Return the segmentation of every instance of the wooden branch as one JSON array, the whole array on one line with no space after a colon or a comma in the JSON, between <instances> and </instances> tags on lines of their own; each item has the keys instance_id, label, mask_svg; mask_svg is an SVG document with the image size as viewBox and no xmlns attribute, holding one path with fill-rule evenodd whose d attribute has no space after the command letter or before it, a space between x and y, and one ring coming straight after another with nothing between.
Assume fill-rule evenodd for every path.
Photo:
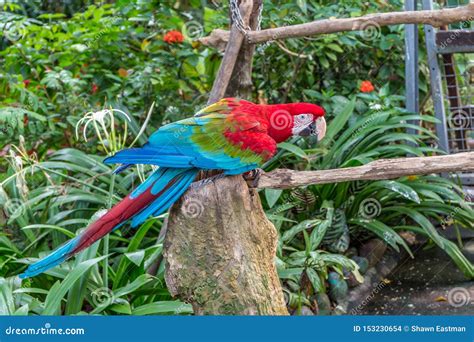
<instances>
[{"instance_id":1,"label":"wooden branch","mask_svg":"<svg viewBox=\"0 0 474 342\"><path fill-rule=\"evenodd\" d=\"M225 93L225 97L236 97L245 99L249 99L251 97L253 85L252 80L252 71L253 57L255 49L255 44L250 44L244 39L234 67L234 69ZM263 0L254 0L249 23L249 27L254 31L258 25L258 18L259 10Z\"/></svg>"},{"instance_id":2,"label":"wooden branch","mask_svg":"<svg viewBox=\"0 0 474 342\"><path fill-rule=\"evenodd\" d=\"M266 188L283 189L314 184L323 184L362 180L375 180L392 179L404 176L451 172L474 172L474 152L467 152L456 154L439 156L387 159L377 160L362 166L328 170L312 171L299 171L284 169L279 169L263 174L256 180L252 182L248 181L250 186L256 188Z\"/></svg>"},{"instance_id":3,"label":"wooden branch","mask_svg":"<svg viewBox=\"0 0 474 342\"><path fill-rule=\"evenodd\" d=\"M235 24L232 24L231 30L228 39L229 43L227 44L221 64L208 100L208 104L211 104L219 100L224 97L227 88L240 51L244 37ZM253 4L253 0L242 0L239 7L244 24L249 22Z\"/></svg>"},{"instance_id":4,"label":"wooden branch","mask_svg":"<svg viewBox=\"0 0 474 342\"><path fill-rule=\"evenodd\" d=\"M470 4L455 8L438 10L406 11L371 14L355 18L331 19L327 19L315 21L308 23L249 32L248 37L250 42L255 44L279 39L294 38L324 34L348 31L380 30L380 27L389 25L410 24L427 24L436 27L462 21L469 21L474 19L474 2ZM217 48L229 40L229 32L224 30L217 29L211 32L210 36L200 39L201 43Z\"/></svg>"}]
</instances>

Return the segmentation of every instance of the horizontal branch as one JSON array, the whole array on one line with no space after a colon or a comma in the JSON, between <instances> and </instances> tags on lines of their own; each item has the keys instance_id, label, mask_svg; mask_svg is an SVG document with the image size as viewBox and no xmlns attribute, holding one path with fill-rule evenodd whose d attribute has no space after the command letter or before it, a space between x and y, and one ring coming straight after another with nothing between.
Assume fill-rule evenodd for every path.
<instances>
[{"instance_id":1,"label":"horizontal branch","mask_svg":"<svg viewBox=\"0 0 474 342\"><path fill-rule=\"evenodd\" d=\"M453 8L437 10L406 11L372 14L354 18L332 19L327 19L315 21L308 23L249 32L248 37L249 41L254 44L269 41L288 38L293 38L348 31L362 31L367 30L369 35L377 34L380 27L389 25L410 24L428 24L437 27L463 21L470 21L474 19L474 2L464 6ZM211 32L209 36L199 39L203 44L215 47L220 47L225 46L229 38L229 31L218 29Z\"/></svg>"},{"instance_id":2,"label":"horizontal branch","mask_svg":"<svg viewBox=\"0 0 474 342\"><path fill-rule=\"evenodd\" d=\"M269 188L282 189L314 184L321 184L334 183L363 180L375 180L392 179L412 175L420 175L450 172L474 172L474 152L461 153L441 156L383 159L371 162L363 166L346 168L315 171L298 171L286 169L277 169L268 173L261 174L259 178L252 182L251 187L260 188Z\"/></svg>"}]
</instances>

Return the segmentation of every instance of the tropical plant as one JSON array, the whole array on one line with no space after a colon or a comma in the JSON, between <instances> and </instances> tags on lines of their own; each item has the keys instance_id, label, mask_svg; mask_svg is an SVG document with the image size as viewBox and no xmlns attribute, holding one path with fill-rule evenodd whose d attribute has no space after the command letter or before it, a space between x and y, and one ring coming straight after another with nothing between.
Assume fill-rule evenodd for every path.
<instances>
[{"instance_id":1,"label":"tropical plant","mask_svg":"<svg viewBox=\"0 0 474 342\"><path fill-rule=\"evenodd\" d=\"M434 175L408 176L393 180L347 182L310 186L305 189L289 192L267 189L265 193L268 217L275 222L280 231L279 260L280 273L286 282L288 290L301 299L300 286L309 278L313 287L307 294L326 292L323 283L328 281L327 262L324 257L337 261L328 266L337 271L354 270L342 255L333 256L321 253L320 249L330 252L345 253L350 245L356 246L371 237L377 237L398 252L403 248L409 255L413 256L409 246L400 233L408 231L425 236L427 245L435 245L446 252L468 279L474 278L474 266L461 252L459 246L444 237L437 227L448 220L460 228L474 230L474 210L465 200L462 188L453 180ZM428 127L437 121L431 116L415 115L393 105L400 97L387 95L387 89L382 89L379 94L359 95L351 100L338 97L335 101L343 101L344 105L335 104L335 108L339 108L329 126L325 139L314 149L303 140L290 147L286 143L282 146L285 150L281 157L269 165L269 169L281 163L306 170L342 168L363 165L380 158L394 158L409 155L422 156L441 152L429 144L437 139ZM417 129L418 133L409 135L406 129ZM410 122L419 120L423 123L420 128ZM368 105L374 108L367 111Z\"/></svg>"}]
</instances>

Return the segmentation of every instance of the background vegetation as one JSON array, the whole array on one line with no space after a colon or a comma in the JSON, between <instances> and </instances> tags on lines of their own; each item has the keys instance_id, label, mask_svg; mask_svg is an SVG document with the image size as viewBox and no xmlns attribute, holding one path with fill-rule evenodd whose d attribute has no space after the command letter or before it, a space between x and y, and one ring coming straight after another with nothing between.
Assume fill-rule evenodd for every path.
<instances>
[{"instance_id":1,"label":"background vegetation","mask_svg":"<svg viewBox=\"0 0 474 342\"><path fill-rule=\"evenodd\" d=\"M0 55L0 203L3 209L0 214L0 314L191 314L190 305L171 299L163 279L162 240L160 233L163 217L151 218L136 230L121 229L72 260L33 279L20 282L16 276L26 265L72 237L99 213L114 204L142 180L151 169L147 167L134 168L112 177L110 168L101 162L107 155L125 146L144 143L148 135L163 124L190 116L205 103L221 58L221 52L201 45L196 39L228 24L226 2L198 0L180 1L112 1L108 4L91 1L34 2L2 3ZM437 152L426 79L422 76L423 115L419 117L403 111L403 27L375 28L369 31L338 34L262 45L257 48L253 71L254 88L252 100L265 103L307 101L323 105L327 110L330 124L327 137L316 146L306 140L281 144L282 153L264 168L325 169L361 165L376 159L413 155L429 155ZM278 228L280 235L277 263L290 309L298 313L303 305L316 311L316 302L329 293L331 302L326 313L338 303L337 291L351 275L357 277L366 268L350 247L358 247L373 236L378 237L395 250L411 250L404 238L408 231L423 236L426 246L436 246L446 251L468 278L474 278L474 267L460 252L459 245L446 239L435 225L453 223L460 229L473 229L473 211L466 201L461 188L453 182L436 176L413 176L391 181L363 182L322 185L289 191L267 190L261 193L268 216ZM315 1L279 1L277 5L265 0L262 28L281 26L330 17L345 17L402 9L402 1L379 1L365 2L344 0L339 2ZM422 119L422 127L417 134L406 134L411 119ZM360 88L362 81L369 81L375 90ZM113 121L105 110L115 108ZM426 65L421 64L422 73L426 75Z\"/></svg>"}]
</instances>

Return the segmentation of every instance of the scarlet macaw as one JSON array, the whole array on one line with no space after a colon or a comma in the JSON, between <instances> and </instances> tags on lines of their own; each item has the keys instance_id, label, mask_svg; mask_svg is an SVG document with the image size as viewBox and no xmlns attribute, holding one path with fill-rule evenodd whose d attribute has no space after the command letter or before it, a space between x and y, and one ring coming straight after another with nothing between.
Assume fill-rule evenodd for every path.
<instances>
[{"instance_id":1,"label":"scarlet macaw","mask_svg":"<svg viewBox=\"0 0 474 342\"><path fill-rule=\"evenodd\" d=\"M227 98L209 106L200 111L193 117L163 126L150 136L148 143L140 148L125 149L104 160L108 164L117 163L122 164L115 172L119 172L133 164L150 164L160 166L148 178L131 193L78 235L43 259L33 264L20 276L23 278L35 276L59 264L84 249L130 220L132 228L139 225L152 215L159 215L168 209L189 187L200 170L223 170L224 174L230 175L241 174L259 167L277 152L277 143L282 142L293 136L302 136L317 135L319 141L324 136L326 128L324 108L308 103L295 103L272 105L258 105L241 99Z\"/></svg>"}]
</instances>

